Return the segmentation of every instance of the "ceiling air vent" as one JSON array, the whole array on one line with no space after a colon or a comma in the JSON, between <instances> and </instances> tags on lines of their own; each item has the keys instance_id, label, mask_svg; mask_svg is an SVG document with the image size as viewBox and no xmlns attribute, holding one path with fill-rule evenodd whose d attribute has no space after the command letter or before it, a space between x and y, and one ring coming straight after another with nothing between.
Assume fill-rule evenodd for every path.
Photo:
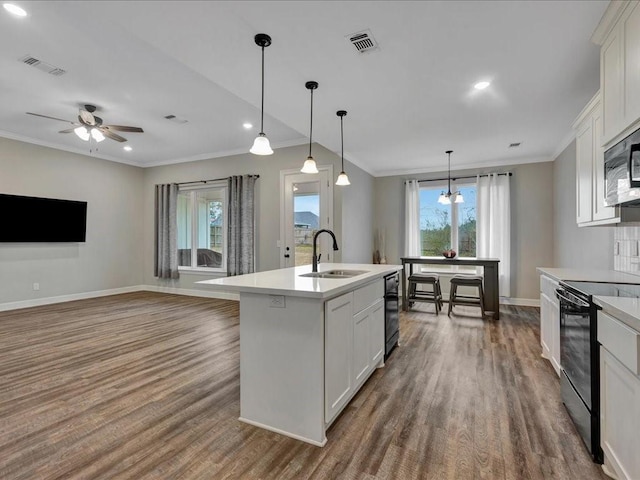
<instances>
[{"instance_id":1,"label":"ceiling air vent","mask_svg":"<svg viewBox=\"0 0 640 480\"><path fill-rule=\"evenodd\" d=\"M27 65L32 66L46 73L56 76L60 76L66 73L66 70L52 65L42 61L30 55L26 55L18 60Z\"/></svg>"},{"instance_id":2,"label":"ceiling air vent","mask_svg":"<svg viewBox=\"0 0 640 480\"><path fill-rule=\"evenodd\" d=\"M521 142L517 142L515 143L511 143L509 146L509 148L516 148L520 146L521 144Z\"/></svg>"},{"instance_id":3,"label":"ceiling air vent","mask_svg":"<svg viewBox=\"0 0 640 480\"><path fill-rule=\"evenodd\" d=\"M346 37L356 49L360 53L367 53L378 49L379 47L376 41L373 37L370 30L368 29L348 35Z\"/></svg>"}]
</instances>

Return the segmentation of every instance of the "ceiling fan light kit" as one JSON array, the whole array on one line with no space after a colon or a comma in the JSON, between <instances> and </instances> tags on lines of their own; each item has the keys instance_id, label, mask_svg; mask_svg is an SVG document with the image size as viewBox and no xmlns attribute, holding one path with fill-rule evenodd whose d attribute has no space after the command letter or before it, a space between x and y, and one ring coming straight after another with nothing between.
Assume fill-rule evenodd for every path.
<instances>
[{"instance_id":1,"label":"ceiling fan light kit","mask_svg":"<svg viewBox=\"0 0 640 480\"><path fill-rule=\"evenodd\" d=\"M445 152L448 156L448 190L446 193L442 191L438 199L438 203L445 205L448 205L452 203L452 196L454 203L464 203L464 199L462 195L459 191L451 193L451 186L450 163L450 156L453 151L449 150Z\"/></svg>"},{"instance_id":2,"label":"ceiling fan light kit","mask_svg":"<svg viewBox=\"0 0 640 480\"><path fill-rule=\"evenodd\" d=\"M344 138L343 131L343 117L347 115L347 111L343 110L336 111L336 115L340 117L341 135L341 171L336 180L336 185L343 186L351 185L349 179L344 169L344 147L343 136Z\"/></svg>"},{"instance_id":3,"label":"ceiling fan light kit","mask_svg":"<svg viewBox=\"0 0 640 480\"><path fill-rule=\"evenodd\" d=\"M261 83L262 87L261 100L261 126L259 135L256 138L250 150L250 153L258 155L269 155L274 154L263 128L264 112L264 49L271 45L271 36L261 33L254 36L254 42L262 49L262 79Z\"/></svg>"},{"instance_id":4,"label":"ceiling fan light kit","mask_svg":"<svg viewBox=\"0 0 640 480\"><path fill-rule=\"evenodd\" d=\"M309 154L301 170L302 173L313 174L318 173L317 165L312 155L312 141L313 119L313 91L318 88L318 83L314 81L309 81L305 83L305 87L310 91L310 124L309 147Z\"/></svg>"}]
</instances>

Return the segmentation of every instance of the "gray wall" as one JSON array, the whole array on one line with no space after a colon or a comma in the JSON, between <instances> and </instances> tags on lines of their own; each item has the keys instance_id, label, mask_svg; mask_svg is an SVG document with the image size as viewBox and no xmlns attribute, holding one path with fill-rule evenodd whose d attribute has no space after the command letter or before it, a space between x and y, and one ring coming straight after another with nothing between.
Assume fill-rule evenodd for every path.
<instances>
[{"instance_id":1,"label":"gray wall","mask_svg":"<svg viewBox=\"0 0 640 480\"><path fill-rule=\"evenodd\" d=\"M366 172L352 164L345 162L345 168L351 182L351 186L333 186L342 191L342 242L340 246L342 251L342 260L347 263L372 263L373 247L374 178ZM339 173L339 169L334 176Z\"/></svg>"},{"instance_id":2,"label":"gray wall","mask_svg":"<svg viewBox=\"0 0 640 480\"><path fill-rule=\"evenodd\" d=\"M87 243L41 244L32 243L16 244L0 244L0 303L29 300L138 285L142 283L142 254L144 246L142 224L142 189L143 169L11 140L0 138L0 193L88 201ZM32 287L35 282L40 283L40 291L33 291Z\"/></svg>"},{"instance_id":3,"label":"gray wall","mask_svg":"<svg viewBox=\"0 0 640 480\"><path fill-rule=\"evenodd\" d=\"M555 249L552 264L539 266L547 266L571 268L613 269L613 231L615 227L600 226L596 227L578 227L576 223L576 145L575 140L557 157L553 164L554 194L554 241Z\"/></svg>"},{"instance_id":4,"label":"gray wall","mask_svg":"<svg viewBox=\"0 0 640 480\"><path fill-rule=\"evenodd\" d=\"M159 280L153 276L153 208L154 186L161 183L193 181L227 177L231 175L258 174L260 178L257 183L256 198L257 237L256 270L263 271L280 268L280 252L276 242L280 239L280 170L300 169L308 154L308 145L276 149L272 156L258 158L250 153L201 161L154 167L145 170L144 183L144 282L148 285L186 289L202 289L196 282L205 278L211 278L212 274L189 274L182 272L179 281ZM333 186L334 198L334 229L341 250L335 253L335 261L355 262L364 257L358 249L372 238L371 212L373 177L348 163L348 172L352 185L348 187ZM318 165L333 165L333 183L340 170L340 158L332 152L314 143L313 155ZM343 203L343 193L348 200L347 204ZM346 235L343 231L344 225L348 225Z\"/></svg>"},{"instance_id":5,"label":"gray wall","mask_svg":"<svg viewBox=\"0 0 640 480\"><path fill-rule=\"evenodd\" d=\"M535 267L552 264L553 257L553 163L542 163L508 166L491 169L456 171L456 175L473 175L490 171L509 171L514 174L511 181L512 217L512 256L511 260L512 272L511 293L513 298L528 299L535 299L539 297L539 280ZM422 179L446 177L446 171L415 176L396 176L375 178L375 211L374 228L384 230L386 234L386 254L389 263L399 263L404 247L404 180L410 178L418 178Z\"/></svg>"}]
</instances>

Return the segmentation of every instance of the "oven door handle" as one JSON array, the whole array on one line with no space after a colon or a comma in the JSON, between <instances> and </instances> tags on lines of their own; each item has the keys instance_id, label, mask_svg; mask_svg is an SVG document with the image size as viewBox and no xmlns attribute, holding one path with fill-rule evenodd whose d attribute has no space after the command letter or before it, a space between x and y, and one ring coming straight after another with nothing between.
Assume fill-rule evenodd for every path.
<instances>
[{"instance_id":1,"label":"oven door handle","mask_svg":"<svg viewBox=\"0 0 640 480\"><path fill-rule=\"evenodd\" d=\"M573 295L570 295L574 298L570 298L564 295L565 291L558 289L555 291L557 299L565 301L568 304L580 307L588 308L590 307L589 303L582 300L578 298Z\"/></svg>"}]
</instances>

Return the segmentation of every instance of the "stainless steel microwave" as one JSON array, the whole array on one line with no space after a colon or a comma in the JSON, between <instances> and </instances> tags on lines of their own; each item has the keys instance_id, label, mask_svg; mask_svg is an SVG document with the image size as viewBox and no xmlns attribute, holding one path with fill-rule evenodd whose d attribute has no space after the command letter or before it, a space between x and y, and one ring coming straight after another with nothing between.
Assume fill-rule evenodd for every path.
<instances>
[{"instance_id":1,"label":"stainless steel microwave","mask_svg":"<svg viewBox=\"0 0 640 480\"><path fill-rule=\"evenodd\" d=\"M640 129L639 129L612 147L605 151L604 157L605 199L606 205L611 206L623 204L626 206L640 206Z\"/></svg>"}]
</instances>

